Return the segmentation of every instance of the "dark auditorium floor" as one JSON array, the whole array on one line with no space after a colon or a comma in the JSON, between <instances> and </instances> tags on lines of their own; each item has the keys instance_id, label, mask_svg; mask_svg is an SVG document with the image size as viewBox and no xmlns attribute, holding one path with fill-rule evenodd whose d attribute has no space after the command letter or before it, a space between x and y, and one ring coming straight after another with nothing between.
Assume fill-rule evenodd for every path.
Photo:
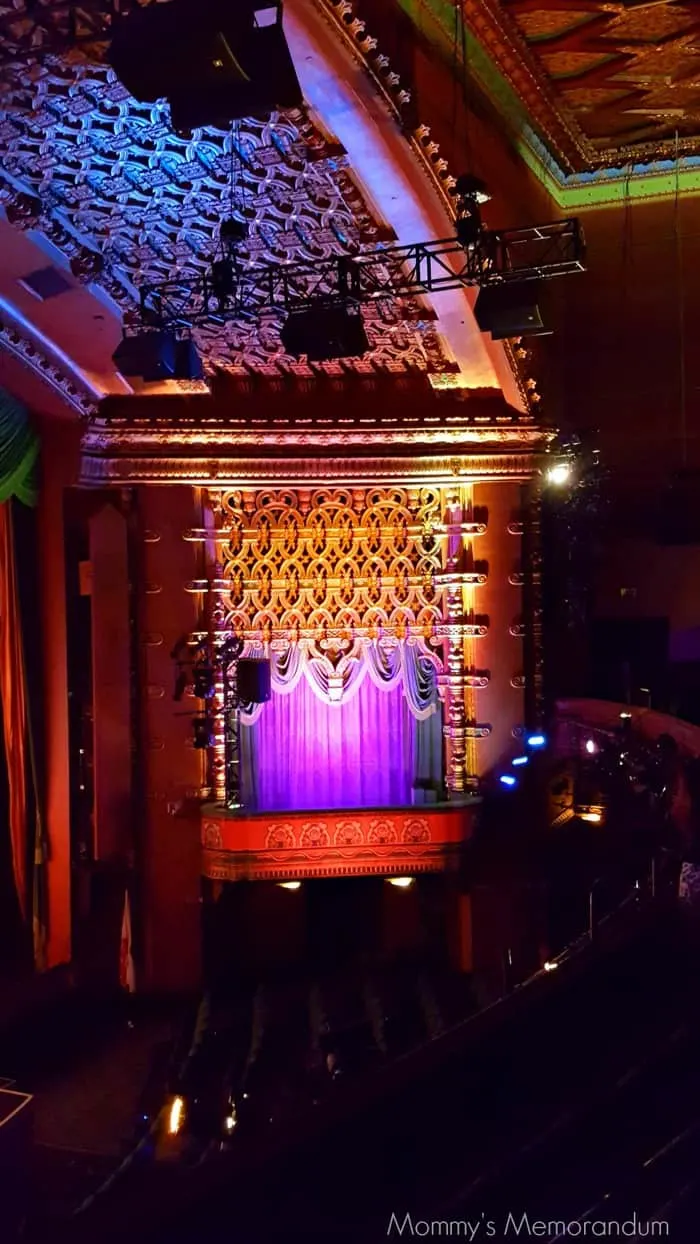
<instances>
[{"instance_id":1,"label":"dark auditorium floor","mask_svg":"<svg viewBox=\"0 0 700 1244\"><path fill-rule=\"evenodd\" d=\"M180 1014L128 1014L121 1005L87 1004L67 1008L70 1013L42 1025L42 1041L29 1050L4 1055L13 1065L2 1067L13 1087L33 1093L35 1146L33 1208L43 1217L69 1213L108 1178L135 1143L138 1124L148 1106L163 1098L166 1061L179 1027Z\"/></svg>"}]
</instances>

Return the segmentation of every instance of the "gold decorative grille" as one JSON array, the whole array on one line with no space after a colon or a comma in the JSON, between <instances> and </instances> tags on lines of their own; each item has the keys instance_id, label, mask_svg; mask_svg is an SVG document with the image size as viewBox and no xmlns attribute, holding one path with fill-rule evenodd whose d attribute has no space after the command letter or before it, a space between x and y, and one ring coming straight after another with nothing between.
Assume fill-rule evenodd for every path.
<instances>
[{"instance_id":1,"label":"gold decorative grille","mask_svg":"<svg viewBox=\"0 0 700 1244\"><path fill-rule=\"evenodd\" d=\"M445 527L439 488L369 488L298 489L220 492L214 504L218 515L222 629L232 630L248 640L320 643L336 642L345 648L356 640L390 637L415 639L425 645L441 643L438 631L442 620L442 588L440 582Z\"/></svg>"}]
</instances>

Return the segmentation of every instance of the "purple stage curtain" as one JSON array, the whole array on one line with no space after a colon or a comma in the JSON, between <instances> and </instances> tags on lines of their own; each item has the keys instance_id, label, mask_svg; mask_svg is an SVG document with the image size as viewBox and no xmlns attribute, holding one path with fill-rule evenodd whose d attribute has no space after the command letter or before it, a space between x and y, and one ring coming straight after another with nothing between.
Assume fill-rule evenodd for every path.
<instances>
[{"instance_id":1,"label":"purple stage curtain","mask_svg":"<svg viewBox=\"0 0 700 1244\"><path fill-rule=\"evenodd\" d=\"M416 734L418 727L428 723L417 722L406 700L400 683L388 690L381 689L371 678L364 678L356 693L340 704L323 702L305 677L301 677L290 694L274 693L254 723L242 728L242 771L245 806L263 811L375 807L412 805L416 775ZM429 720L439 726L441 715L436 711Z\"/></svg>"}]
</instances>

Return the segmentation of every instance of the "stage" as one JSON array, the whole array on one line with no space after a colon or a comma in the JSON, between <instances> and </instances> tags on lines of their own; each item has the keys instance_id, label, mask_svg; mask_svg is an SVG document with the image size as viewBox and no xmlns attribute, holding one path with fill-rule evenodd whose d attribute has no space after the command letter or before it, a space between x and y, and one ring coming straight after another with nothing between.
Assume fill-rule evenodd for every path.
<instances>
[{"instance_id":1,"label":"stage","mask_svg":"<svg viewBox=\"0 0 700 1244\"><path fill-rule=\"evenodd\" d=\"M398 876L451 870L457 867L461 845L472 836L479 799L467 797L464 802L368 809L258 813L231 811L217 805L204 805L201 816L202 852L202 874L215 881L257 880L279 881L325 877Z\"/></svg>"}]
</instances>

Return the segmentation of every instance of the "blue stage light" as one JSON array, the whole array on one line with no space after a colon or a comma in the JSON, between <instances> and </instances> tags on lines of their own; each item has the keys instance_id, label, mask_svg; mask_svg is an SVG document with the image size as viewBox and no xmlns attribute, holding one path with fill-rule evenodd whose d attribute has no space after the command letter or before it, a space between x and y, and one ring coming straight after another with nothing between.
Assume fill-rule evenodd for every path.
<instances>
[{"instance_id":1,"label":"blue stage light","mask_svg":"<svg viewBox=\"0 0 700 1244\"><path fill-rule=\"evenodd\" d=\"M533 734L527 737L527 745L532 748L543 748L546 744L546 737L542 734Z\"/></svg>"},{"instance_id":2,"label":"blue stage light","mask_svg":"<svg viewBox=\"0 0 700 1244\"><path fill-rule=\"evenodd\" d=\"M517 779L512 775L508 774L504 774L500 776L499 781L504 785L511 788L517 785Z\"/></svg>"},{"instance_id":3,"label":"blue stage light","mask_svg":"<svg viewBox=\"0 0 700 1244\"><path fill-rule=\"evenodd\" d=\"M517 756L512 761L512 766L520 766L525 765L529 762L529 758L526 756Z\"/></svg>"}]
</instances>

